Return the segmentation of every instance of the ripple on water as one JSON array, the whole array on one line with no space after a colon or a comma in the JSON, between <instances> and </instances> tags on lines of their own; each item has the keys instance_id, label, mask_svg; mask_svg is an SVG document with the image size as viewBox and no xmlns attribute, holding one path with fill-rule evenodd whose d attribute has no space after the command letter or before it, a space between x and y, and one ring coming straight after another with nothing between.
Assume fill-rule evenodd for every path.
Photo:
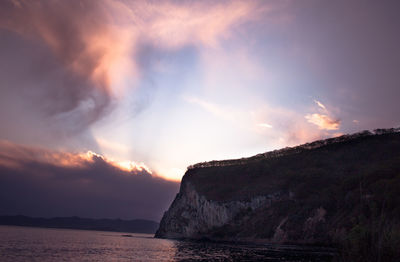
<instances>
[{"instance_id":1,"label":"ripple on water","mask_svg":"<svg viewBox=\"0 0 400 262\"><path fill-rule=\"evenodd\" d=\"M330 250L309 250L302 248L287 246L238 245L222 243L215 243L180 241L160 239L154 239L153 235L143 234L108 232L61 229L52 229L6 226L0 226L0 261L5 262L11 261L15 262L22 261L39 261L43 262L54 261L211 261L329 261L332 257Z\"/></svg>"}]
</instances>

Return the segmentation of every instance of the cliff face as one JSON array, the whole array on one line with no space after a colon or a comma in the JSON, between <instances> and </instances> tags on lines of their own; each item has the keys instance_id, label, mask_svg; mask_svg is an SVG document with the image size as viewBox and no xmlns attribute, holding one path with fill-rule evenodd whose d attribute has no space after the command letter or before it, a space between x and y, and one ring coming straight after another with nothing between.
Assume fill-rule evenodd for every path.
<instances>
[{"instance_id":1,"label":"cliff face","mask_svg":"<svg viewBox=\"0 0 400 262\"><path fill-rule=\"evenodd\" d=\"M269 196L261 196L255 197L248 201L237 201L221 202L208 200L203 196L198 193L190 182L182 183L180 192L172 204L169 210L165 213L161 223L163 224L157 232L156 236L168 238L202 238L211 234L210 230L224 226L234 220L237 215L244 211L255 210L261 207L270 205L273 198Z\"/></svg>"},{"instance_id":2,"label":"cliff face","mask_svg":"<svg viewBox=\"0 0 400 262\"><path fill-rule=\"evenodd\" d=\"M218 201L207 199L204 195L200 195L191 183L185 180L181 185L181 189L168 211L164 215L159 228L155 236L160 238L183 239L206 239L236 241L261 241L271 243L279 243L290 242L303 243L326 242L327 239L317 237L319 228L325 221L326 210L322 207L317 208L308 212L308 217L300 224L292 223L293 227L290 232L288 225L289 214L283 213L277 209L281 209L281 205L288 206L294 201L291 197L291 192L285 195L278 191L272 194L260 195L244 200ZM301 231L305 233L305 238L300 240L294 235ZM292 241L291 237L295 237L296 241ZM294 210L292 215L297 216ZM302 215L300 211L298 215Z\"/></svg>"},{"instance_id":3,"label":"cliff face","mask_svg":"<svg viewBox=\"0 0 400 262\"><path fill-rule=\"evenodd\" d=\"M398 194L400 187L400 132L393 130L374 133L362 133L333 141L319 141L318 146L307 145L279 151L279 155L268 153L245 159L198 164L188 169L182 181L180 190L171 206L162 219L155 237L166 238L183 238L196 239L205 238L218 240L266 242L272 243L329 244L341 242L360 228L370 226L379 230L392 230L400 219L400 198ZM385 227L391 225L391 229Z\"/></svg>"}]
</instances>

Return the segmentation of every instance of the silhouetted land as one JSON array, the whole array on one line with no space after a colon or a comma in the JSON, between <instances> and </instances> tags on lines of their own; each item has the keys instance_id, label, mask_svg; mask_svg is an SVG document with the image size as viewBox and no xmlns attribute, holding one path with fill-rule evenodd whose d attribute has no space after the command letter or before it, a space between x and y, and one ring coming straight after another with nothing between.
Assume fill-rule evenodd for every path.
<instances>
[{"instance_id":1,"label":"silhouetted land","mask_svg":"<svg viewBox=\"0 0 400 262\"><path fill-rule=\"evenodd\" d=\"M74 229L85 230L110 231L117 232L144 233L154 234L157 229L159 224L156 222L148 220L137 219L133 220L109 219L94 219L75 217L38 218L36 218L19 215L17 216L0 216L0 225L27 226L31 227L54 228Z\"/></svg>"},{"instance_id":2,"label":"silhouetted land","mask_svg":"<svg viewBox=\"0 0 400 262\"><path fill-rule=\"evenodd\" d=\"M296 147L273 151L247 158L199 163L190 167L182 179L180 192L162 220L156 236L170 238L206 238L214 240L242 241L260 241L272 243L286 243L337 246L341 251L344 261L398 261L400 246L400 129L380 129L373 132L366 131L351 135L313 142Z\"/></svg>"}]
</instances>

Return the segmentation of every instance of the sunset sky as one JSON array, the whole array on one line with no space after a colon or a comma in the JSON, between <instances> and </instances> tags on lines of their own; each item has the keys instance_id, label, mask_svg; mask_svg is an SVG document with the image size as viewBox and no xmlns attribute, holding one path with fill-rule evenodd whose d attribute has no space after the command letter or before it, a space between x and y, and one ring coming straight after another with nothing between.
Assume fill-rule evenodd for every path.
<instances>
[{"instance_id":1,"label":"sunset sky","mask_svg":"<svg viewBox=\"0 0 400 262\"><path fill-rule=\"evenodd\" d=\"M154 208L147 213L114 213L118 216L131 218L137 216L158 219L178 191L178 184L167 180L180 181L188 165L203 161L244 157L284 147L368 129L400 126L400 33L400 1L294 1L163 1L93 0L70 1L58 0L2 0L0 4L0 179L17 188L1 203L0 214L24 212L24 197L19 192L41 180L35 190L48 193L43 187L57 189L60 170L67 170L75 175L67 176L64 188L81 188L87 198L93 197L93 202L100 201L89 192L110 185L110 191L117 192L123 176L134 176L129 181L133 188L142 184L136 176L149 176L147 192L125 197L150 199L156 193L163 201L160 207ZM91 174L90 178L98 187L83 187L87 174L100 162L112 171L101 175ZM70 207L72 211L55 213L27 212L36 215L82 214ZM99 211L94 217L111 217L110 213ZM15 199L21 199L21 205L9 205ZM72 199L65 197L65 203L70 203Z\"/></svg>"}]
</instances>

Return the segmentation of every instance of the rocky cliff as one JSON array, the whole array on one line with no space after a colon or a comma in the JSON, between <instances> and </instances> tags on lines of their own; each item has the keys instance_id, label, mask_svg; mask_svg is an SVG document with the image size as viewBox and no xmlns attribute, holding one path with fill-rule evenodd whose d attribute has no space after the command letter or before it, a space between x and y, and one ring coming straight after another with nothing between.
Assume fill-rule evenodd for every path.
<instances>
[{"instance_id":1,"label":"rocky cliff","mask_svg":"<svg viewBox=\"0 0 400 262\"><path fill-rule=\"evenodd\" d=\"M237 160L215 161L194 165L189 168L182 180L180 191L161 221L156 237L165 238L179 238L263 242L274 243L329 244L342 243L350 239L362 240L364 231L379 238L379 231L397 231L400 218L400 138L399 129L380 130L373 132L367 131L334 139L318 141L313 143Z\"/></svg>"}]
</instances>

